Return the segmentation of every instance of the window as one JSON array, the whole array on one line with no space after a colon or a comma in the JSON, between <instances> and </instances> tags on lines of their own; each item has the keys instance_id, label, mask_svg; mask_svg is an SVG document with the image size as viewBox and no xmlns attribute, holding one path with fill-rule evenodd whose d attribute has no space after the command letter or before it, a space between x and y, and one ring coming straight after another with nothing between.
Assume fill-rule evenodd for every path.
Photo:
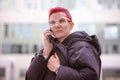
<instances>
[{"instance_id":1,"label":"window","mask_svg":"<svg viewBox=\"0 0 120 80\"><path fill-rule=\"evenodd\" d=\"M118 45L113 45L113 53L118 53Z\"/></svg>"},{"instance_id":2,"label":"window","mask_svg":"<svg viewBox=\"0 0 120 80\"><path fill-rule=\"evenodd\" d=\"M13 44L12 46L11 44L11 53L22 53L22 45L17 44Z\"/></svg>"},{"instance_id":3,"label":"window","mask_svg":"<svg viewBox=\"0 0 120 80\"><path fill-rule=\"evenodd\" d=\"M18 27L18 36L19 38L23 38L24 32L24 28L23 24L19 24Z\"/></svg>"},{"instance_id":4,"label":"window","mask_svg":"<svg viewBox=\"0 0 120 80\"><path fill-rule=\"evenodd\" d=\"M72 9L76 6L75 5L76 0L75 1L71 0L58 0L58 6L62 6L67 8Z\"/></svg>"},{"instance_id":5,"label":"window","mask_svg":"<svg viewBox=\"0 0 120 80\"><path fill-rule=\"evenodd\" d=\"M33 53L37 52L38 51L38 47L39 46L35 45L33 47Z\"/></svg>"},{"instance_id":6,"label":"window","mask_svg":"<svg viewBox=\"0 0 120 80\"><path fill-rule=\"evenodd\" d=\"M98 0L98 8L103 9L109 9L116 8L116 0Z\"/></svg>"},{"instance_id":7,"label":"window","mask_svg":"<svg viewBox=\"0 0 120 80\"><path fill-rule=\"evenodd\" d=\"M5 30L4 35L6 37L8 37L8 30L9 32L8 28L8 24L5 24L4 27L5 28L4 32Z\"/></svg>"},{"instance_id":8,"label":"window","mask_svg":"<svg viewBox=\"0 0 120 80\"><path fill-rule=\"evenodd\" d=\"M29 44L24 44L23 48L24 52L23 50L24 53L29 53Z\"/></svg>"},{"instance_id":9,"label":"window","mask_svg":"<svg viewBox=\"0 0 120 80\"><path fill-rule=\"evenodd\" d=\"M33 33L33 25L32 24L28 24L24 27L26 27L25 33L27 37L32 37Z\"/></svg>"},{"instance_id":10,"label":"window","mask_svg":"<svg viewBox=\"0 0 120 80\"><path fill-rule=\"evenodd\" d=\"M39 0L24 0L24 8L27 9L38 9L40 4L39 5Z\"/></svg>"},{"instance_id":11,"label":"window","mask_svg":"<svg viewBox=\"0 0 120 80\"><path fill-rule=\"evenodd\" d=\"M41 0L41 8L44 9L48 9L53 7L60 6L65 7L70 9L74 8L76 0L75 1L71 0Z\"/></svg>"},{"instance_id":12,"label":"window","mask_svg":"<svg viewBox=\"0 0 120 80\"><path fill-rule=\"evenodd\" d=\"M108 44L106 44L103 42L100 44L101 46L102 53L107 54L108 54L109 51L108 50L109 46L108 48Z\"/></svg>"},{"instance_id":13,"label":"window","mask_svg":"<svg viewBox=\"0 0 120 80\"><path fill-rule=\"evenodd\" d=\"M15 0L0 0L0 10L11 10L15 8Z\"/></svg>"},{"instance_id":14,"label":"window","mask_svg":"<svg viewBox=\"0 0 120 80\"><path fill-rule=\"evenodd\" d=\"M49 25L47 24L42 24L40 27L40 32L39 30L40 34L40 38L42 35L41 35L48 27L49 29Z\"/></svg>"},{"instance_id":15,"label":"window","mask_svg":"<svg viewBox=\"0 0 120 80\"><path fill-rule=\"evenodd\" d=\"M91 34L96 34L96 25L92 24L80 24L79 29L81 31L86 31L88 34L93 35Z\"/></svg>"},{"instance_id":16,"label":"window","mask_svg":"<svg viewBox=\"0 0 120 80\"><path fill-rule=\"evenodd\" d=\"M10 53L10 44L8 43L2 43L2 47L1 45L2 49L1 50L2 52L3 53Z\"/></svg>"},{"instance_id":17,"label":"window","mask_svg":"<svg viewBox=\"0 0 120 80\"><path fill-rule=\"evenodd\" d=\"M76 6L75 4L76 8L77 9L85 9L90 8L88 6L89 0L76 0Z\"/></svg>"},{"instance_id":18,"label":"window","mask_svg":"<svg viewBox=\"0 0 120 80\"><path fill-rule=\"evenodd\" d=\"M48 9L52 7L57 6L57 1L59 0L41 0L41 8L44 9Z\"/></svg>"},{"instance_id":19,"label":"window","mask_svg":"<svg viewBox=\"0 0 120 80\"><path fill-rule=\"evenodd\" d=\"M109 24L105 26L104 29L104 39L118 39L118 29L116 25Z\"/></svg>"},{"instance_id":20,"label":"window","mask_svg":"<svg viewBox=\"0 0 120 80\"><path fill-rule=\"evenodd\" d=\"M9 24L9 29L10 27L9 32L10 38L15 38L15 34L16 36L15 31L17 32L16 29L16 25L14 24Z\"/></svg>"}]
</instances>

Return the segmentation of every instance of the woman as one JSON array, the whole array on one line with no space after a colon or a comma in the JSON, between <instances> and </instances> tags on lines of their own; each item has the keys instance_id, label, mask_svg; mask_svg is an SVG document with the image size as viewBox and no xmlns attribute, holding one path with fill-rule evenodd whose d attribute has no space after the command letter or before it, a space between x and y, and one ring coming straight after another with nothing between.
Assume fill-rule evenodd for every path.
<instances>
[{"instance_id":1,"label":"woman","mask_svg":"<svg viewBox=\"0 0 120 80\"><path fill-rule=\"evenodd\" d=\"M95 35L91 36L90 37L87 33L78 31L73 33L70 32L72 29L74 25L72 18L68 10L64 8L60 7L54 7L56 8L52 8L49 13L49 19L50 29L47 29L44 33L44 49L38 52L37 53L33 58L31 62L30 66L26 73L26 80L99 80L100 76L101 66L101 61L100 57L101 53L100 47L97 39Z\"/></svg>"}]
</instances>

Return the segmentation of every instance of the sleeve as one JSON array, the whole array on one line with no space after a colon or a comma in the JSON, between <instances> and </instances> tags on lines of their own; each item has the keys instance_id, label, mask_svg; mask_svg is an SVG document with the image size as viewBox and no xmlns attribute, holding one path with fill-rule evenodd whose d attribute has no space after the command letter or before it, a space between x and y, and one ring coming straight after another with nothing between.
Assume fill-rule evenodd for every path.
<instances>
[{"instance_id":1,"label":"sleeve","mask_svg":"<svg viewBox=\"0 0 120 80\"><path fill-rule=\"evenodd\" d=\"M32 57L31 63L26 73L25 80L41 80L43 79L39 79L43 77L46 67L47 62L46 61L42 55L42 51L41 51L37 53L36 54L33 58Z\"/></svg>"},{"instance_id":2,"label":"sleeve","mask_svg":"<svg viewBox=\"0 0 120 80\"><path fill-rule=\"evenodd\" d=\"M99 69L100 65L98 63L94 54L94 52L91 47L83 46L81 47L77 44L79 43L75 44L76 45L77 45L76 47L72 47L69 53L67 54L71 54L69 56L69 66L63 66L61 65L57 73L57 75L56 80L99 80L98 77Z\"/></svg>"}]
</instances>

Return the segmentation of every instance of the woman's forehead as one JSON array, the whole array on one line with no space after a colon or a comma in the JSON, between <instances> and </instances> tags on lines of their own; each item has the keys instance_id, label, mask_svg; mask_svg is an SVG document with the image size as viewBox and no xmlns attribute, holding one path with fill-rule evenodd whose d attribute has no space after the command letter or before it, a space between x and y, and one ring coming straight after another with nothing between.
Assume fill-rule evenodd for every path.
<instances>
[{"instance_id":1,"label":"woman's forehead","mask_svg":"<svg viewBox=\"0 0 120 80\"><path fill-rule=\"evenodd\" d=\"M50 19L57 19L61 17L66 17L66 14L63 12L55 12L57 13L53 13L50 17Z\"/></svg>"}]
</instances>

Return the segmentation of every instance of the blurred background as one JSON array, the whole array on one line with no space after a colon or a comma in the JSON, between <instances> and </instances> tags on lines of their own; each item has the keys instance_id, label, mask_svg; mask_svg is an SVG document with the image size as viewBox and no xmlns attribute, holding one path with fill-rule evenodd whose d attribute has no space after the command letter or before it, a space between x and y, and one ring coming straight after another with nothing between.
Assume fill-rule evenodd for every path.
<instances>
[{"instance_id":1,"label":"blurred background","mask_svg":"<svg viewBox=\"0 0 120 80\"><path fill-rule=\"evenodd\" d=\"M0 80L25 80L25 74L27 69L30 64L31 58L34 56L35 52L43 48L43 31L48 28L49 28L48 23L48 12L50 8L57 6L61 6L69 9L73 18L73 21L75 24L73 31L83 31L83 30L89 33L90 35L95 34L97 35L100 41L102 52L101 58L102 60L102 69L101 80L120 80L120 0L0 0Z\"/></svg>"}]
</instances>

